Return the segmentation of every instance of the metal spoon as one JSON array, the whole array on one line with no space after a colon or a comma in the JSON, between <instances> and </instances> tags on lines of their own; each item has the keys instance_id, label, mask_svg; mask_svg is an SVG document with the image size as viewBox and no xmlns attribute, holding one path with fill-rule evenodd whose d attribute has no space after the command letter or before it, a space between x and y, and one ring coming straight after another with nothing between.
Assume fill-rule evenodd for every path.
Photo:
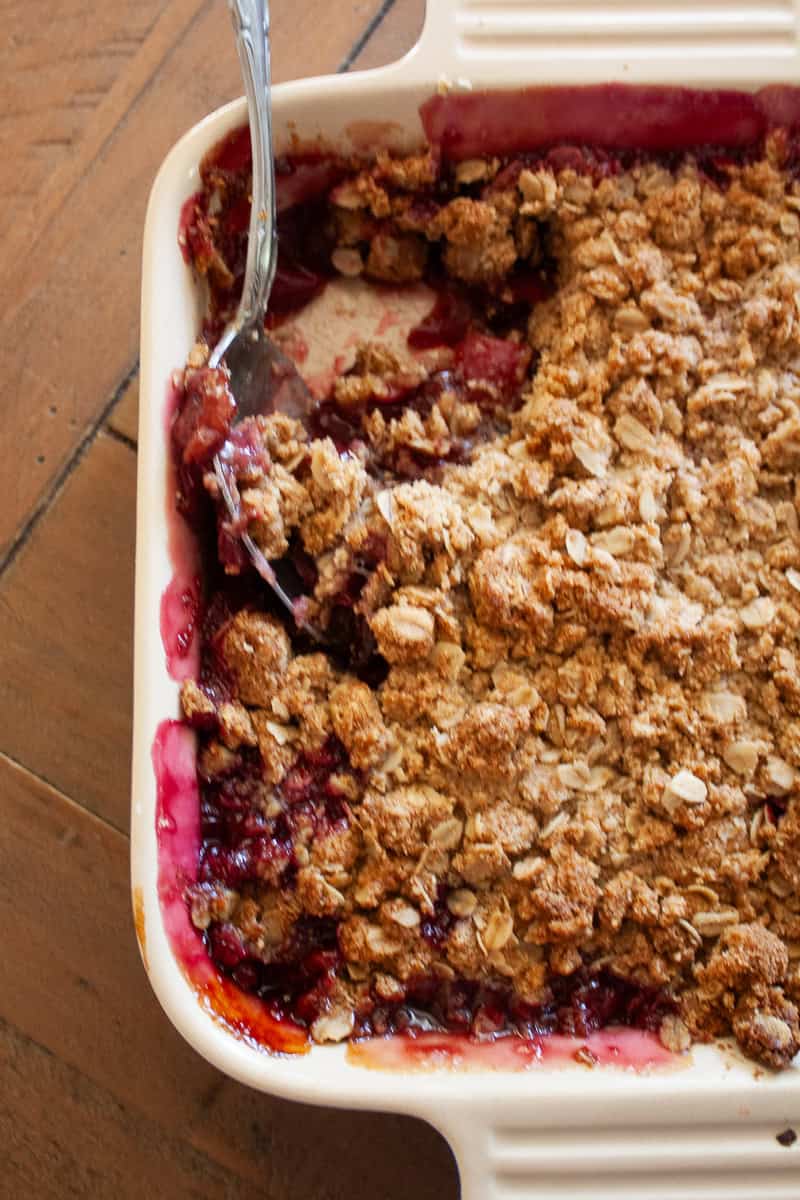
<instances>
[{"instance_id":1,"label":"metal spoon","mask_svg":"<svg viewBox=\"0 0 800 1200\"><path fill-rule=\"evenodd\" d=\"M277 234L274 161L272 142L268 0L228 0L246 94L252 150L252 194L246 265L241 298L235 317L228 323L211 355L209 365L216 368L224 358L231 374L231 388L237 407L237 420L256 415L280 412L301 419L313 409L313 397L291 361L265 333L264 321L277 265ZM292 615L296 616L295 606L276 578L274 570L245 527L235 476L218 454L214 459L214 472L232 524L258 571ZM316 633L307 623L300 621L309 632Z\"/></svg>"}]
</instances>

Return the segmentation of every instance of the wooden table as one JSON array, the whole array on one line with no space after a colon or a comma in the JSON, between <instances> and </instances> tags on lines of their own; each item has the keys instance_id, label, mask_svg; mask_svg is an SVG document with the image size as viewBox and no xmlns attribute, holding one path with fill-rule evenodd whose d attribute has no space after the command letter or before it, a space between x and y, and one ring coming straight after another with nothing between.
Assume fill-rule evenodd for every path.
<instances>
[{"instance_id":1,"label":"wooden table","mask_svg":"<svg viewBox=\"0 0 800 1200\"><path fill-rule=\"evenodd\" d=\"M140 247L146 197L158 164L174 140L197 119L241 91L224 0L34 0L10 0L3 7L0 73L2 200L0 339L0 872L0 1197L270 1198L277 1200L452 1198L458 1194L455 1168L446 1145L428 1127L408 1119L312 1109L264 1097L232 1082L202 1061L174 1032L151 993L135 945L129 900L128 839L134 519ZM272 0L274 71L276 80L384 63L408 49L420 29L424 0Z\"/></svg>"}]
</instances>

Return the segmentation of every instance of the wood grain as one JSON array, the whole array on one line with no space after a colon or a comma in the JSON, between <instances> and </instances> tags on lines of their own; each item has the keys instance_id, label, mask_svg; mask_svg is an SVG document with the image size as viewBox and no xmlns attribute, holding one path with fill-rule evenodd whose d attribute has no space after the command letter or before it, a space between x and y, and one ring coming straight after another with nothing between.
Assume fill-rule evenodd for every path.
<instances>
[{"instance_id":1,"label":"wood grain","mask_svg":"<svg viewBox=\"0 0 800 1200\"><path fill-rule=\"evenodd\" d=\"M72 1146L78 1160L69 1169L80 1180L87 1169L98 1169L127 1195L130 1184L113 1158L131 1154L120 1128L132 1129L154 1147L153 1167L166 1154L181 1173L173 1178L174 1192L142 1190L141 1195L195 1196L197 1164L214 1163L278 1200L302 1197L406 1197L412 1190L417 1200L445 1200L456 1195L454 1166L444 1142L427 1127L405 1118L331 1112L263 1097L223 1077L190 1049L168 1023L151 992L139 960L130 915L126 838L17 766L0 757L0 791L4 836L0 840L0 923L10 937L12 958L26 966L9 974L0 993L0 1017L16 1030L0 1052L11 1054L0 1070L33 1075L32 1093L24 1092L23 1116L29 1111L35 1135L17 1150L34 1165L51 1139L59 1162ZM71 1107L75 1095L91 1113L98 1137L70 1143L69 1128L76 1116ZM135 1162L146 1183L152 1165L146 1154ZM235 1181L227 1178L223 1195L243 1195ZM3 1135L3 1086L0 1090L0 1145L9 1146ZM26 1109L38 1090L41 1109ZM54 1195L87 1195L91 1192L53 1191ZM404 1151L410 1138L415 1146L413 1159ZM57 1121L43 1122L47 1110L59 1116ZM209 1179L220 1182L219 1172L209 1168ZM33 1174L49 1187L57 1180Z\"/></svg>"},{"instance_id":2,"label":"wood grain","mask_svg":"<svg viewBox=\"0 0 800 1200\"><path fill-rule=\"evenodd\" d=\"M135 454L117 441L101 434L58 499L0 581L0 709L5 714L0 727L0 750L28 767L120 829L127 829L130 779L133 559L135 520Z\"/></svg>"},{"instance_id":3,"label":"wood grain","mask_svg":"<svg viewBox=\"0 0 800 1200\"><path fill-rule=\"evenodd\" d=\"M4 165L0 189L8 229L22 221L27 229L35 222L40 199L71 157L109 95L130 77L130 63L147 40L162 12L170 6L163 0L120 0L114 5L97 5L88 22L85 0L59 0L59 4L48 6L47 20L40 5L40 19L35 19L35 7L25 0L3 6L3 23L8 35L0 44L0 144Z\"/></svg>"},{"instance_id":4,"label":"wood grain","mask_svg":"<svg viewBox=\"0 0 800 1200\"><path fill-rule=\"evenodd\" d=\"M179 1140L168 1136L157 1122L123 1108L78 1071L23 1038L15 1029L0 1021L0 1143L3 1147L2 1184L3 1196L61 1200L66 1197L99 1200L141 1200L141 1196L196 1198L200 1200L228 1200L251 1195L253 1186Z\"/></svg>"}]
</instances>

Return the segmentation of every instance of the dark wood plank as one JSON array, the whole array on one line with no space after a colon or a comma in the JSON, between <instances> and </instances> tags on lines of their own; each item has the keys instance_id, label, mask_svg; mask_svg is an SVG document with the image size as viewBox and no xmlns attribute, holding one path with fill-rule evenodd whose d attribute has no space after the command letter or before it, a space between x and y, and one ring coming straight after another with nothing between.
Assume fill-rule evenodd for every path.
<instances>
[{"instance_id":1,"label":"dark wood plank","mask_svg":"<svg viewBox=\"0 0 800 1200\"><path fill-rule=\"evenodd\" d=\"M240 1178L182 1141L168 1135L156 1121L125 1108L81 1073L21 1036L12 1026L0 1021L0 1144L4 1148L0 1173L0 1194L6 1197L63 1200L67 1197L124 1200L140 1200L142 1196L223 1200L252 1196L253 1183Z\"/></svg>"},{"instance_id":2,"label":"dark wood plank","mask_svg":"<svg viewBox=\"0 0 800 1200\"><path fill-rule=\"evenodd\" d=\"M68 481L64 490L0 580L0 708L4 715L0 728L0 749L121 829L128 824L132 685L131 633L133 604L133 557L135 522L135 454L116 440L101 434Z\"/></svg>"},{"instance_id":3,"label":"dark wood plank","mask_svg":"<svg viewBox=\"0 0 800 1200\"><path fill-rule=\"evenodd\" d=\"M30 1114L35 1139L53 1135L57 1153L62 1155L61 1137L72 1119L69 1096L77 1090L96 1113L101 1112L100 1091L108 1113L118 1104L128 1114L123 1122L152 1137L143 1118L161 1131L155 1144L174 1146L178 1139L277 1200L374 1197L448 1200L456 1196L455 1172L447 1146L430 1128L404 1118L335 1112L285 1103L258 1095L223 1077L190 1050L168 1023L149 988L136 951L130 908L127 839L18 767L0 758L0 923L6 934L4 986L0 991L0 1016L53 1056L52 1074L38 1077L42 1108ZM99 1148L83 1141L76 1148L78 1177L92 1165ZM97 1117L110 1145L122 1151L115 1118ZM42 1114L65 1109L67 1124L51 1132ZM206 1195L183 1181L183 1190L139 1193L176 1197ZM139 1159L119 1184L123 1189L139 1177ZM192 1164L183 1148L175 1160ZM0 1146L5 1144L0 1115Z\"/></svg>"}]
</instances>

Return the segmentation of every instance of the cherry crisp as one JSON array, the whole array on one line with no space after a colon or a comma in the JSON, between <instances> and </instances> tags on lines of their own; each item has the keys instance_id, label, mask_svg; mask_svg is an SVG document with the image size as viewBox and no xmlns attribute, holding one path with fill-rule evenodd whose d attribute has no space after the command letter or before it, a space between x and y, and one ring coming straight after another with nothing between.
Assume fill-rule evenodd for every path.
<instances>
[{"instance_id":1,"label":"cherry crisp","mask_svg":"<svg viewBox=\"0 0 800 1200\"><path fill-rule=\"evenodd\" d=\"M183 372L172 436L180 510L195 530L205 562L200 674L182 688L183 716L198 731L203 855L187 903L217 968L320 1043L402 1031L449 1030L481 1037L587 1032L616 1023L656 1031L670 1050L732 1034L748 1056L779 1069L800 1050L800 266L800 194L793 138L777 127L749 145L723 151L616 151L557 145L531 152L449 158L436 144L418 154L362 160L299 153L278 162L280 263L270 315L275 335L329 287L430 288L430 310L398 349L379 337L357 345L305 423L279 413L238 423L226 368L208 368L208 348L236 306L245 260L250 165L247 133L235 132L202 163L203 188L185 207L180 237L187 258L210 285L206 324ZM281 611L239 544L246 527L294 599L295 621ZM241 499L242 521L228 520L210 463L217 451Z\"/></svg>"}]
</instances>

